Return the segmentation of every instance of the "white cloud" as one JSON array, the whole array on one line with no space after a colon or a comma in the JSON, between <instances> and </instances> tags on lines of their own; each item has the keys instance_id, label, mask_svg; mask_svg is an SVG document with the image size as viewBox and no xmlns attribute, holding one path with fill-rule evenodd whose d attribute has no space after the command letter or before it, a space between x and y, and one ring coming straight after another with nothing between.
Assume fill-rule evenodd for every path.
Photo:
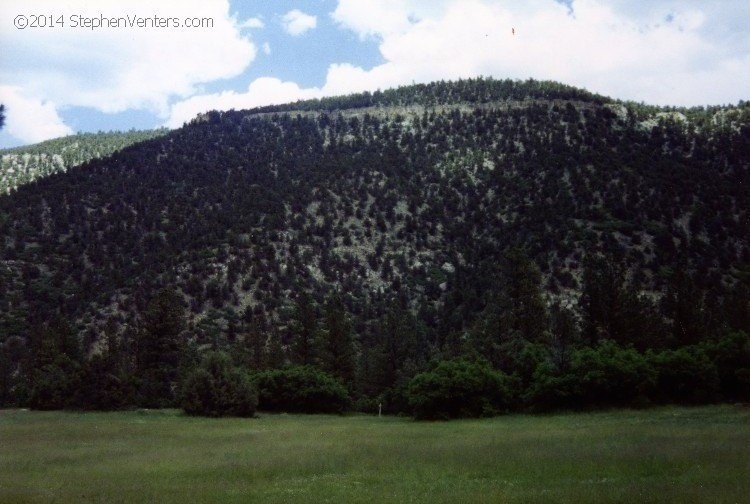
<instances>
[{"instance_id":1,"label":"white cloud","mask_svg":"<svg viewBox=\"0 0 750 504\"><path fill-rule=\"evenodd\" d=\"M271 48L269 43L268 42L264 42L262 46L262 50L265 55L270 55L271 53Z\"/></svg>"},{"instance_id":2,"label":"white cloud","mask_svg":"<svg viewBox=\"0 0 750 504\"><path fill-rule=\"evenodd\" d=\"M286 32L293 36L298 36L303 34L309 30L316 28L317 24L317 17L315 16L306 14L299 10L295 9L286 13L282 18L282 26Z\"/></svg>"},{"instance_id":3,"label":"white cloud","mask_svg":"<svg viewBox=\"0 0 750 504\"><path fill-rule=\"evenodd\" d=\"M249 18L238 25L238 27L242 28L259 29L265 26L264 22L259 18Z\"/></svg>"},{"instance_id":4,"label":"white cloud","mask_svg":"<svg viewBox=\"0 0 750 504\"><path fill-rule=\"evenodd\" d=\"M126 2L92 2L85 0L8 0L0 3L0 24L7 27L0 31L0 47L5 48L0 56L0 83L18 88L28 98L60 107L71 106L91 107L103 112L118 112L130 109L146 109L166 117L171 100L192 95L199 90L201 84L238 75L254 60L257 51L255 45L241 34L237 20L230 15L228 0L184 0L180 2L153 2L149 0L133 0ZM141 28L124 26L94 29L74 28L73 23L81 24L80 15L91 18L139 16L152 19L156 16L182 22L187 18L206 18L212 20L213 27L197 28ZM18 13L51 13L55 22L62 16L65 26L43 29L28 28L24 30L8 28Z\"/></svg>"},{"instance_id":5,"label":"white cloud","mask_svg":"<svg viewBox=\"0 0 750 504\"><path fill-rule=\"evenodd\" d=\"M250 84L246 92L240 93L232 91L194 96L173 105L168 119L164 125L171 128L178 127L201 113L211 110L247 109L259 106L292 102L297 100L314 98L322 96L322 90L315 88L302 89L295 83L268 77L263 77L255 80Z\"/></svg>"},{"instance_id":6,"label":"white cloud","mask_svg":"<svg viewBox=\"0 0 750 504\"><path fill-rule=\"evenodd\" d=\"M745 1L729 0L714 4L698 0L664 0L657 2L634 2L630 0L572 0L570 7L554 0L507 1L503 0L471 0L428 2L421 0L340 0L332 18L361 37L378 39L385 63L369 69L343 64L330 66L325 89L344 92L381 88L417 82L483 75L496 77L552 79L616 97L660 104L687 105L734 102L750 96L750 34L741 23L750 17L750 5Z\"/></svg>"},{"instance_id":7,"label":"white cloud","mask_svg":"<svg viewBox=\"0 0 750 504\"><path fill-rule=\"evenodd\" d=\"M72 129L66 125L58 115L54 104L50 102L44 102L23 96L19 88L11 86L0 86L0 102L5 105L6 122L5 127L10 135L26 143L35 143L52 138L69 135L74 133Z\"/></svg>"},{"instance_id":8,"label":"white cloud","mask_svg":"<svg viewBox=\"0 0 750 504\"><path fill-rule=\"evenodd\" d=\"M381 0L377 1L339 0L337 7L331 15L333 19L343 26L355 31L361 38L376 37L383 37L408 31L415 22L421 20L440 17L450 4L452 0Z\"/></svg>"}]
</instances>

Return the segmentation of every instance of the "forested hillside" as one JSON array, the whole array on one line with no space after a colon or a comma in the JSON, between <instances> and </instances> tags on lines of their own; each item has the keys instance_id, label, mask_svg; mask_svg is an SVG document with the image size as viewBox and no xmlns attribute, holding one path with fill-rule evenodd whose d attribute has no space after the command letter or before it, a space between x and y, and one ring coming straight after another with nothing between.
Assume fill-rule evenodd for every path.
<instances>
[{"instance_id":1,"label":"forested hillside","mask_svg":"<svg viewBox=\"0 0 750 504\"><path fill-rule=\"evenodd\" d=\"M81 133L26 146L0 150L0 194L9 193L20 186L57 172L63 172L72 167L93 159L107 156L131 144L166 134L166 129L120 132Z\"/></svg>"},{"instance_id":2,"label":"forested hillside","mask_svg":"<svg viewBox=\"0 0 750 504\"><path fill-rule=\"evenodd\" d=\"M228 353L231 364L214 354L208 372L230 365L256 374L262 408L291 409L273 402L280 383L314 382L346 400L331 408L370 408L381 401L387 411L407 411L422 417L484 414L515 408L549 408L665 401L699 402L748 398L750 369L750 105L691 109L665 109L616 101L554 82L474 80L424 85L245 111L209 112L180 129L22 187L0 199L0 402L45 407L113 407L175 404L180 386L210 349Z\"/></svg>"}]
</instances>

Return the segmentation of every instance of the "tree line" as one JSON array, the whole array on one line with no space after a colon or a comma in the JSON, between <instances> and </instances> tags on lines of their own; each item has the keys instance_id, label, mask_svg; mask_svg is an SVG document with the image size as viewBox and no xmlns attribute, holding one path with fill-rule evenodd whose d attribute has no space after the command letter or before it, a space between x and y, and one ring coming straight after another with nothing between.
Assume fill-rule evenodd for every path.
<instances>
[{"instance_id":1,"label":"tree line","mask_svg":"<svg viewBox=\"0 0 750 504\"><path fill-rule=\"evenodd\" d=\"M662 320L654 304L629 290L628 280L611 258L593 257L587 265L580 302L583 308L579 319L571 308L545 303L538 268L522 251L516 250L505 261L501 287L495 290L479 320L467 333L449 330L432 339L410 311L395 297L376 328L357 334L340 292L332 292L321 307L305 292L296 297L290 325L282 332L250 313L227 327L221 338L203 342L186 324L187 307L183 296L173 288L162 289L149 301L140 326L129 339L106 338L93 356L86 357L71 326L62 318L34 330L30 351L19 359L22 365L13 373L8 359L0 386L2 404L45 409L118 409L138 407L181 407L189 414L252 416L256 410L303 412L382 411L430 419L493 415L513 411L543 411L672 403L696 404L750 400L750 339L740 326L749 322L748 306L732 306L730 299L725 300L720 324L688 278L678 277L663 303L671 317ZM447 325L452 313L441 313ZM735 320L727 312L738 309Z\"/></svg>"}]
</instances>

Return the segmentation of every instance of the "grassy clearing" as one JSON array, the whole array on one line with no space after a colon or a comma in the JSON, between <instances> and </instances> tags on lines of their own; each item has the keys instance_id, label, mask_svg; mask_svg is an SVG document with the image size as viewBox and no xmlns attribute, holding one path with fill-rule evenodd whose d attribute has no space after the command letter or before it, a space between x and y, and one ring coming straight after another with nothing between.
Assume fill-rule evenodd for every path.
<instances>
[{"instance_id":1,"label":"grassy clearing","mask_svg":"<svg viewBox=\"0 0 750 504\"><path fill-rule=\"evenodd\" d=\"M421 423L399 418L275 415L264 415L256 419L207 419L187 417L172 411L109 413L81 413L0 411L0 502L112 503L141 502L277 502L399 502L661 502L748 502L750 485L750 407L717 406L542 416L515 416L441 423Z\"/></svg>"}]
</instances>

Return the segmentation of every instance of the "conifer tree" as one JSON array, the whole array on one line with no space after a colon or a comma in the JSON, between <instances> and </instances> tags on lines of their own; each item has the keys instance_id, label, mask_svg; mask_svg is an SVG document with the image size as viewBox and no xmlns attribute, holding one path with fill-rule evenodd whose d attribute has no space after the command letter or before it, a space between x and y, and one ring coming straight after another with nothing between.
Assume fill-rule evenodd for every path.
<instances>
[{"instance_id":1,"label":"conifer tree","mask_svg":"<svg viewBox=\"0 0 750 504\"><path fill-rule=\"evenodd\" d=\"M139 338L137 350L137 360L138 376L141 380L140 393L140 402L146 407L161 407L173 405L183 344L181 333L184 328L184 303L180 294L174 288L164 288L158 292L150 302L144 315L143 325Z\"/></svg>"},{"instance_id":2,"label":"conifer tree","mask_svg":"<svg viewBox=\"0 0 750 504\"><path fill-rule=\"evenodd\" d=\"M322 366L325 371L339 378L348 385L352 384L354 379L355 357L351 326L341 297L337 292L329 298L325 307L324 324L325 324L323 349L322 354Z\"/></svg>"},{"instance_id":3,"label":"conifer tree","mask_svg":"<svg viewBox=\"0 0 750 504\"><path fill-rule=\"evenodd\" d=\"M541 273L535 263L523 252L517 249L510 252L508 256L507 289L511 305L511 316L510 325L513 330L518 332L521 337L530 342L543 342L546 338L549 324L546 306L542 297L541 286Z\"/></svg>"},{"instance_id":4,"label":"conifer tree","mask_svg":"<svg viewBox=\"0 0 750 504\"><path fill-rule=\"evenodd\" d=\"M294 317L291 326L292 337L291 350L291 359L294 364L303 365L313 365L317 364L319 355L318 346L318 321L317 310L312 298L308 293L303 293L298 297L295 308Z\"/></svg>"}]
</instances>

